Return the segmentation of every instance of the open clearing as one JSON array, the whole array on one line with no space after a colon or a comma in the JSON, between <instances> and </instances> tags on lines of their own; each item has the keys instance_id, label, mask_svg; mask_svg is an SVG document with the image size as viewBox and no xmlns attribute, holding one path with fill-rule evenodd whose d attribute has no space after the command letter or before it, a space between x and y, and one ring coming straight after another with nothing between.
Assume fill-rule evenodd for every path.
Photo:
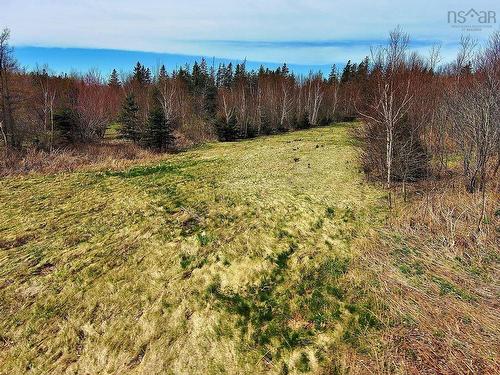
<instances>
[{"instance_id":1,"label":"open clearing","mask_svg":"<svg viewBox=\"0 0 500 375\"><path fill-rule=\"evenodd\" d=\"M40 373L136 373L231 374L328 372L339 373L350 367L351 371L363 372L363 361L379 351L384 326L379 312L387 309L380 283L368 266L360 260L363 249L386 220L384 192L365 182L356 164L356 149L349 138L349 125L339 125L233 143L216 143L127 170L80 172L5 178L0 183L0 374ZM374 254L374 268L380 275L386 270L412 290L423 287L421 282L407 285L408 267ZM449 293L441 298L439 290L430 292L445 305L456 302L470 307L478 298L465 298L459 293ZM489 320L478 336L493 340L497 331L493 303ZM481 357L495 367L494 348L490 346ZM413 279L430 276L431 267L424 266L418 274L410 273Z\"/></svg>"},{"instance_id":2,"label":"open clearing","mask_svg":"<svg viewBox=\"0 0 500 375\"><path fill-rule=\"evenodd\" d=\"M380 220L381 193L363 182L355 164L356 149L350 144L346 125L330 127L235 143L218 143L166 158L164 162L117 172L87 172L2 179L0 202L0 276L1 318L0 371L6 373L41 372L147 372L203 373L271 371L315 369L336 341L343 340L346 327L356 325L360 314L363 319L358 330L377 324L369 312L370 301L345 289L345 276L355 252L355 244L365 231Z\"/></svg>"}]
</instances>

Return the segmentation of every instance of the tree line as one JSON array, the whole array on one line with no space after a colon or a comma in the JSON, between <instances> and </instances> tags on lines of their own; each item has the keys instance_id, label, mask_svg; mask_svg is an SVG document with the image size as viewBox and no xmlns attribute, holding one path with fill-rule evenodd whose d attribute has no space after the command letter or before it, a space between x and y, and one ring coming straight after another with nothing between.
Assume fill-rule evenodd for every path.
<instances>
[{"instance_id":1,"label":"tree line","mask_svg":"<svg viewBox=\"0 0 500 375\"><path fill-rule=\"evenodd\" d=\"M95 69L84 74L60 75L52 74L47 66L29 72L20 68L8 43L9 31L4 29L0 41L0 55L2 86L1 129L4 142L11 149L34 147L49 150L63 145L97 141L103 138L110 124L118 123L121 136L135 143L162 151L175 147L177 141L196 143L215 138L225 141L234 140L327 124L335 120L356 117L352 94L347 88L351 82L368 80L368 59L357 65L349 62L342 73L334 67L326 79L319 73L311 73L305 77L293 74L285 64L274 70L262 66L257 70L248 70L245 62L210 66L205 59L169 72L161 65L155 72L138 62L130 74L119 73L114 69L109 77L104 77Z\"/></svg>"},{"instance_id":2,"label":"tree line","mask_svg":"<svg viewBox=\"0 0 500 375\"><path fill-rule=\"evenodd\" d=\"M301 76L294 74L285 64L274 70L262 66L257 70L248 70L245 63L209 65L205 59L168 72L163 65L154 71L138 62L130 74L118 73L115 69L108 78L93 70L85 74L52 75L47 67L28 72L18 67L9 43L9 30L4 30L0 36L0 86L1 90L0 127L3 143L10 149L19 150L32 147L50 151L61 146L100 141L111 123L117 123L121 138L161 152L214 139L229 141L330 124L334 121L363 120L356 135L361 142L363 168L368 175L384 180L389 191L395 181L405 184L444 171L450 159L459 156L468 192L484 190L489 176L496 176L500 162L499 90L500 86L500 33L493 33L486 45L480 49L471 37L462 37L460 50L454 62L440 65L439 47L434 47L426 57L410 51L408 35L398 28L391 32L386 44L372 49L370 56L357 63L349 61L340 72L334 65L327 76L317 73Z\"/></svg>"},{"instance_id":3,"label":"tree line","mask_svg":"<svg viewBox=\"0 0 500 375\"><path fill-rule=\"evenodd\" d=\"M488 180L497 176L500 163L500 32L493 33L486 44L479 49L476 41L467 36L461 37L459 53L454 61L438 67L440 48L434 47L426 59L408 50L409 36L399 28L391 32L387 45L372 50L369 87L365 92L362 107L357 110L364 124L358 134L363 147L362 161L366 172L385 180L389 192L395 181L402 182L405 194L405 183L428 177L432 174L439 175L447 170L450 161L460 160L467 192L485 191Z\"/></svg>"}]
</instances>

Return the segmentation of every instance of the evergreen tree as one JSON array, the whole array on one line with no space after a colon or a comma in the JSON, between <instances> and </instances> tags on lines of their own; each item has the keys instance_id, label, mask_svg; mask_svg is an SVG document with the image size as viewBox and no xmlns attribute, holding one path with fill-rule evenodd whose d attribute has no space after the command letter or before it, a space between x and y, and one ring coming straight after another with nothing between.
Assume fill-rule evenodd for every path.
<instances>
[{"instance_id":1,"label":"evergreen tree","mask_svg":"<svg viewBox=\"0 0 500 375\"><path fill-rule=\"evenodd\" d=\"M207 116L209 120L213 120L215 118L217 106L217 98L218 92L216 83L215 72L212 65L207 81L204 96L204 109Z\"/></svg>"},{"instance_id":2,"label":"evergreen tree","mask_svg":"<svg viewBox=\"0 0 500 375\"><path fill-rule=\"evenodd\" d=\"M189 91L192 92L193 85L192 82L192 76L189 71L189 66L187 65L184 67L180 67L178 71L174 73L174 77L176 77L180 79L187 86Z\"/></svg>"},{"instance_id":3,"label":"evergreen tree","mask_svg":"<svg viewBox=\"0 0 500 375\"><path fill-rule=\"evenodd\" d=\"M356 63L353 63L350 68L349 79L351 80L355 80L357 79L357 75L358 67Z\"/></svg>"},{"instance_id":4,"label":"evergreen tree","mask_svg":"<svg viewBox=\"0 0 500 375\"><path fill-rule=\"evenodd\" d=\"M244 62L240 64L237 64L236 67L234 77L234 81L238 82L242 82L245 80L246 76L246 63Z\"/></svg>"},{"instance_id":5,"label":"evergreen tree","mask_svg":"<svg viewBox=\"0 0 500 375\"><path fill-rule=\"evenodd\" d=\"M191 75L194 89L196 90L203 87L203 79L200 67L197 61L196 60L193 66Z\"/></svg>"},{"instance_id":6,"label":"evergreen tree","mask_svg":"<svg viewBox=\"0 0 500 375\"><path fill-rule=\"evenodd\" d=\"M133 75L133 79L139 83L143 83L143 68L139 61L137 62L134 68Z\"/></svg>"},{"instance_id":7,"label":"evergreen tree","mask_svg":"<svg viewBox=\"0 0 500 375\"><path fill-rule=\"evenodd\" d=\"M343 72L341 78L341 83L345 83L351 80L351 76L352 70L351 60L348 60L348 61L343 70Z\"/></svg>"},{"instance_id":8,"label":"evergreen tree","mask_svg":"<svg viewBox=\"0 0 500 375\"><path fill-rule=\"evenodd\" d=\"M309 120L309 115L307 111L304 111L302 116L297 124L299 129L307 129L311 127L311 124Z\"/></svg>"},{"instance_id":9,"label":"evergreen tree","mask_svg":"<svg viewBox=\"0 0 500 375\"><path fill-rule=\"evenodd\" d=\"M209 73L208 80L209 78L209 83L214 83L212 84L216 85L216 74L214 66L212 65L210 68Z\"/></svg>"},{"instance_id":10,"label":"evergreen tree","mask_svg":"<svg viewBox=\"0 0 500 375\"><path fill-rule=\"evenodd\" d=\"M159 81L162 81L168 78L168 73L166 71L165 65L162 65L159 70L158 77Z\"/></svg>"},{"instance_id":11,"label":"evergreen tree","mask_svg":"<svg viewBox=\"0 0 500 375\"><path fill-rule=\"evenodd\" d=\"M60 111L59 111L54 114L54 126L57 132L59 140L63 143L72 143L76 141L77 125L77 118L75 113L70 109L66 108Z\"/></svg>"},{"instance_id":12,"label":"evergreen tree","mask_svg":"<svg viewBox=\"0 0 500 375\"><path fill-rule=\"evenodd\" d=\"M263 112L260 117L260 130L261 134L263 134L267 135L272 134L273 130L273 124L271 121L270 116Z\"/></svg>"},{"instance_id":13,"label":"evergreen tree","mask_svg":"<svg viewBox=\"0 0 500 375\"><path fill-rule=\"evenodd\" d=\"M200 64L200 75L201 81L200 83L202 87L205 87L207 85L209 77L208 69L207 64L205 58L202 58Z\"/></svg>"},{"instance_id":14,"label":"evergreen tree","mask_svg":"<svg viewBox=\"0 0 500 375\"><path fill-rule=\"evenodd\" d=\"M332 84L338 82L338 75L337 68L335 64L333 64L328 78L328 83Z\"/></svg>"},{"instance_id":15,"label":"evergreen tree","mask_svg":"<svg viewBox=\"0 0 500 375\"><path fill-rule=\"evenodd\" d=\"M226 66L225 68L225 64L219 64L218 70L217 70L215 78L215 82L217 87L219 87L223 86L224 77Z\"/></svg>"},{"instance_id":16,"label":"evergreen tree","mask_svg":"<svg viewBox=\"0 0 500 375\"><path fill-rule=\"evenodd\" d=\"M146 85L150 83L151 83L151 72L149 68L147 68L139 62L138 61L135 67L134 66L133 79L142 85Z\"/></svg>"},{"instance_id":17,"label":"evergreen tree","mask_svg":"<svg viewBox=\"0 0 500 375\"><path fill-rule=\"evenodd\" d=\"M227 87L227 88L231 87L233 80L233 66L231 62L230 62L224 70L222 80L222 86Z\"/></svg>"},{"instance_id":18,"label":"evergreen tree","mask_svg":"<svg viewBox=\"0 0 500 375\"><path fill-rule=\"evenodd\" d=\"M121 124L120 133L123 138L131 140L134 142L138 142L140 138L140 131L139 108L136 102L135 98L133 94L128 94L125 99L119 116L119 121Z\"/></svg>"},{"instance_id":19,"label":"evergreen tree","mask_svg":"<svg viewBox=\"0 0 500 375\"><path fill-rule=\"evenodd\" d=\"M224 118L219 118L216 123L216 127L218 135L219 140L224 141L235 141L238 137L238 132L236 116L232 115L227 122Z\"/></svg>"},{"instance_id":20,"label":"evergreen tree","mask_svg":"<svg viewBox=\"0 0 500 375\"><path fill-rule=\"evenodd\" d=\"M284 63L281 68L281 74L286 77L287 76L289 75L289 69L286 63Z\"/></svg>"},{"instance_id":21,"label":"evergreen tree","mask_svg":"<svg viewBox=\"0 0 500 375\"><path fill-rule=\"evenodd\" d=\"M174 144L173 129L173 124L171 120L166 118L161 106L157 104L153 106L149 114L146 132L144 138L144 144L148 147L158 151L164 152L172 148Z\"/></svg>"},{"instance_id":22,"label":"evergreen tree","mask_svg":"<svg viewBox=\"0 0 500 375\"><path fill-rule=\"evenodd\" d=\"M116 69L113 69L111 73L108 81L108 85L111 87L115 88L119 88L121 87L121 83L118 76Z\"/></svg>"},{"instance_id":23,"label":"evergreen tree","mask_svg":"<svg viewBox=\"0 0 500 375\"><path fill-rule=\"evenodd\" d=\"M207 86L204 99L204 109L207 115L207 117L213 119L216 113L217 107L217 95L218 93L217 88L214 83L213 85L212 83Z\"/></svg>"},{"instance_id":24,"label":"evergreen tree","mask_svg":"<svg viewBox=\"0 0 500 375\"><path fill-rule=\"evenodd\" d=\"M152 79L150 78L152 78L151 74L151 70L148 68L144 68L144 65L143 67L143 83L146 84L150 84Z\"/></svg>"},{"instance_id":25,"label":"evergreen tree","mask_svg":"<svg viewBox=\"0 0 500 375\"><path fill-rule=\"evenodd\" d=\"M209 80L209 76L207 68L206 60L202 57L201 63L195 62L193 66L191 77L192 77L193 92L198 95L203 95Z\"/></svg>"},{"instance_id":26,"label":"evergreen tree","mask_svg":"<svg viewBox=\"0 0 500 375\"><path fill-rule=\"evenodd\" d=\"M264 76L266 73L266 71L263 65L261 64L259 68L258 75L260 77Z\"/></svg>"},{"instance_id":27,"label":"evergreen tree","mask_svg":"<svg viewBox=\"0 0 500 375\"><path fill-rule=\"evenodd\" d=\"M364 81L367 79L368 79L369 67L369 58L367 57L365 57L362 62L358 65L356 74L356 78L359 80Z\"/></svg>"}]
</instances>

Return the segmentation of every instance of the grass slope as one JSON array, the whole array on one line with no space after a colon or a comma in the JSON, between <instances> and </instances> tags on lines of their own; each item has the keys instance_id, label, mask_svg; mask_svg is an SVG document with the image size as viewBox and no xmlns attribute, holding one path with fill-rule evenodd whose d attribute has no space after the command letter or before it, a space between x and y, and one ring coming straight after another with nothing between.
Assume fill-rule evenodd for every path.
<instances>
[{"instance_id":1,"label":"grass slope","mask_svg":"<svg viewBox=\"0 0 500 375\"><path fill-rule=\"evenodd\" d=\"M349 348L363 352L365 335L378 327L377 308L365 285L370 282L356 266L358 243L383 220L383 193L364 183L355 163L357 149L350 143L347 125L341 125L234 143L218 143L169 157L162 162L121 171L82 172L7 178L0 181L0 373L188 373L293 373L315 371L328 365L333 372L337 367L328 363L333 353Z\"/></svg>"}]
</instances>

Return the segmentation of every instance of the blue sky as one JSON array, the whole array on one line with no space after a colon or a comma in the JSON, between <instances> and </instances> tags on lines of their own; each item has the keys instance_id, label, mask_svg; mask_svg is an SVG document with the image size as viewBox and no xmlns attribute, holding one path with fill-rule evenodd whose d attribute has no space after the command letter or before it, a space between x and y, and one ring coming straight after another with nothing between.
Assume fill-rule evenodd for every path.
<instances>
[{"instance_id":1,"label":"blue sky","mask_svg":"<svg viewBox=\"0 0 500 375\"><path fill-rule=\"evenodd\" d=\"M101 73L108 74L114 69L126 73L131 71L134 65L138 61L156 71L161 65L165 65L168 71L175 69L186 64L192 66L195 61L200 61L203 56L206 60L208 65L216 67L221 63L239 63L246 60L239 58L221 58L205 55L192 55L123 50L103 49L77 48L41 47L19 46L15 48L16 58L28 69L47 66L54 72L78 73L97 68ZM298 74L307 75L310 71L328 73L331 68L331 64L287 64L291 70ZM248 69L258 69L261 64L272 69L282 65L282 63L251 61L247 60L246 65Z\"/></svg>"},{"instance_id":2,"label":"blue sky","mask_svg":"<svg viewBox=\"0 0 500 375\"><path fill-rule=\"evenodd\" d=\"M17 47L17 54L21 64L32 67L36 64L48 63L56 70L85 70L94 66L105 72L115 66L119 69L128 69L129 63L137 58L152 66L162 63L174 67L184 60L191 62L194 57L202 56L272 63L289 62L298 70L315 69L334 63L341 65L348 59L358 61L370 53L370 46L382 43L390 30L399 25L411 35L413 48L425 54L433 44L440 43L443 61L449 61L455 53L462 30L449 24L447 19L448 11L469 9L499 11L498 1L426 0L413 1L365 0L266 0L240 1L215 0L209 1L129 0L0 0L0 27L9 27L12 32L12 44ZM500 29L498 22L470 33L479 40L485 40L492 31ZM66 49L31 48L27 47L62 47ZM119 52L115 50L136 52Z\"/></svg>"}]
</instances>

